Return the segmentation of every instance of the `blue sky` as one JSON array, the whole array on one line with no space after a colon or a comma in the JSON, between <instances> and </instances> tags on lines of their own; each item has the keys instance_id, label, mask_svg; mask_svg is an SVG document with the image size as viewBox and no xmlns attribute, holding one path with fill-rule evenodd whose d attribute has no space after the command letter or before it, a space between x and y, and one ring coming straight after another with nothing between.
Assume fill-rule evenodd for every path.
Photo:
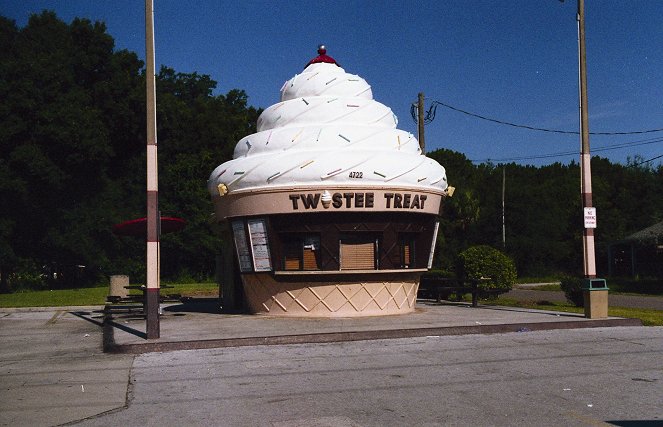
<instances>
[{"instance_id":1,"label":"blue sky","mask_svg":"<svg viewBox=\"0 0 663 427\"><path fill-rule=\"evenodd\" d=\"M317 44L324 43L332 56L349 72L363 76L372 86L375 99L391 107L400 120L398 127L416 134L416 126L410 115L410 107L421 91L425 93L427 107L435 100L476 114L508 122L543 128L575 131L579 129L576 0L543 0L359 1L211 1L155 0L156 61L180 71L207 74L217 81L219 95L237 87L246 91L251 105L264 108L278 101L280 86L316 55ZM629 132L663 128L663 3L659 0L587 0L585 6L590 132ZM509 162L538 165L578 160L579 136L530 131L485 121L439 106L434 120L425 129L427 149L446 148L464 153L472 161ZM119 49L129 49L145 59L143 0L30 0L18 1L0 0L0 13L24 27L30 14L49 8L68 23L76 16L105 22ZM663 132L614 136L591 135L591 153L622 163L639 154L645 160L663 155ZM560 153L571 153L547 158L543 156Z\"/></svg>"}]
</instances>

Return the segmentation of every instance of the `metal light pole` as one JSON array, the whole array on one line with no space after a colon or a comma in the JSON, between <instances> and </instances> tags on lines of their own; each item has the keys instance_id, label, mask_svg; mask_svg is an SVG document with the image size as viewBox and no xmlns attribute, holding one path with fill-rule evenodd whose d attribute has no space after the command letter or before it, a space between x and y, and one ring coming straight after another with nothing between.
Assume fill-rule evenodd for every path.
<instances>
[{"instance_id":1,"label":"metal light pole","mask_svg":"<svg viewBox=\"0 0 663 427\"><path fill-rule=\"evenodd\" d=\"M145 0L146 54L146 87L147 109L147 126L146 131L147 141L147 208L146 269L147 273L145 298L146 310L146 334L148 339L155 339L160 337L159 311L160 267L160 250L159 237L160 223L158 201L158 172L157 149L156 108L155 73L154 29L153 0Z\"/></svg>"}]
</instances>

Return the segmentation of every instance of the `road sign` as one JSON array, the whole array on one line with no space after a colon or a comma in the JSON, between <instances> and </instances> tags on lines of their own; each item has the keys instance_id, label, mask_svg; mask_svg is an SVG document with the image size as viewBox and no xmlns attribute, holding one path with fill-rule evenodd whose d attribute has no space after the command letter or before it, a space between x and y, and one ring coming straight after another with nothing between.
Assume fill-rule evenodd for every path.
<instances>
[{"instance_id":1,"label":"road sign","mask_svg":"<svg viewBox=\"0 0 663 427\"><path fill-rule=\"evenodd\" d=\"M597 227L597 223L596 208L594 207L585 207L584 210L584 227L587 228L595 228Z\"/></svg>"}]
</instances>

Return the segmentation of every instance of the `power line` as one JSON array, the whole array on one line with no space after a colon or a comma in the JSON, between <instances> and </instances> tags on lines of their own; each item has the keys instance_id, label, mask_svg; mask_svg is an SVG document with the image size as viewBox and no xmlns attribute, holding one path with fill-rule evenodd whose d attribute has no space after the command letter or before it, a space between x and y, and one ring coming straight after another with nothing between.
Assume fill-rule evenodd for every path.
<instances>
[{"instance_id":1,"label":"power line","mask_svg":"<svg viewBox=\"0 0 663 427\"><path fill-rule=\"evenodd\" d=\"M507 158L495 159L471 160L473 162L484 162L488 161L501 162L541 159L567 156L578 154L578 151L566 151L561 152L530 156L524 156ZM663 138L661 137L616 144L611 146L602 147L593 149L592 152L600 152L632 147L637 146L646 145L663 142ZM657 157L644 162L643 163L659 158Z\"/></svg>"},{"instance_id":2,"label":"power line","mask_svg":"<svg viewBox=\"0 0 663 427\"><path fill-rule=\"evenodd\" d=\"M663 157L663 153L662 155L657 156L647 160L641 161L637 163L634 163L628 166L629 167L635 167L652 161Z\"/></svg>"},{"instance_id":3,"label":"power line","mask_svg":"<svg viewBox=\"0 0 663 427\"><path fill-rule=\"evenodd\" d=\"M553 133L564 134L571 134L578 135L579 131L568 131L537 127L513 123L484 116L464 110L439 101L433 101L428 113L427 119L432 110L432 117L428 123L432 122L435 116L435 109L432 107L439 105L448 109L473 117L483 120L503 125L530 130ZM663 128L653 129L640 131L618 132L590 132L591 135L631 135L652 133L659 132L663 132Z\"/></svg>"}]
</instances>

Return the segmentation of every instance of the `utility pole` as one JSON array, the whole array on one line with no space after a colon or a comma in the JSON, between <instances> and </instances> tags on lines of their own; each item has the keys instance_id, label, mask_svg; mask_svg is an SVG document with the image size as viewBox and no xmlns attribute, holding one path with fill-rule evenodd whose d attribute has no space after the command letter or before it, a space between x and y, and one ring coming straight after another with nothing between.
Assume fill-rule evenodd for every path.
<instances>
[{"instance_id":1,"label":"utility pole","mask_svg":"<svg viewBox=\"0 0 663 427\"><path fill-rule=\"evenodd\" d=\"M577 22L578 20L579 84L580 108L581 138L581 156L580 160L581 172L581 189L583 208L592 208L591 164L591 159L589 141L588 114L587 95L586 65L585 44L584 13L584 0L578 0ZM584 250L584 274L585 278L595 278L596 274L594 236L594 229L585 227L584 232L583 244Z\"/></svg>"},{"instance_id":2,"label":"utility pole","mask_svg":"<svg viewBox=\"0 0 663 427\"><path fill-rule=\"evenodd\" d=\"M580 164L581 168L581 190L584 218L583 245L585 283L583 287L584 307L585 316L589 318L606 318L608 311L608 290L604 279L596 279L596 267L594 233L596 225L596 212L592 205L591 166L591 159L589 141L586 68L584 0L577 0L578 47L579 81L581 144Z\"/></svg>"},{"instance_id":3,"label":"utility pole","mask_svg":"<svg viewBox=\"0 0 663 427\"><path fill-rule=\"evenodd\" d=\"M424 95L421 91L418 95L418 138L421 151L421 154L425 154L424 128Z\"/></svg>"},{"instance_id":4,"label":"utility pole","mask_svg":"<svg viewBox=\"0 0 663 427\"><path fill-rule=\"evenodd\" d=\"M160 245L159 241L160 221L158 198L158 172L157 149L156 108L155 73L154 28L153 0L145 0L146 54L146 89L147 111L147 126L146 131L147 141L147 200L146 275L145 305L146 311L146 334L148 339L155 339L160 337L159 311L160 269Z\"/></svg>"},{"instance_id":5,"label":"utility pole","mask_svg":"<svg viewBox=\"0 0 663 427\"><path fill-rule=\"evenodd\" d=\"M505 226L505 170L506 166L504 165L503 164L502 195L502 236L503 248L506 249L506 242L505 235L506 237Z\"/></svg>"}]
</instances>

